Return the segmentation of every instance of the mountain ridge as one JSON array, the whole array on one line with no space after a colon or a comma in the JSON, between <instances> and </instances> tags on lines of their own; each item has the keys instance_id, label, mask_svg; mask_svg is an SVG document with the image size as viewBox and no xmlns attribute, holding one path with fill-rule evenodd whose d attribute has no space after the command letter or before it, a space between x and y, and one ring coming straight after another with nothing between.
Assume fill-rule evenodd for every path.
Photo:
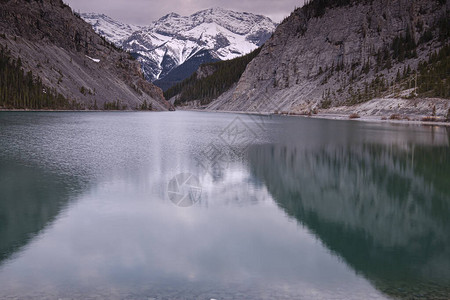
<instances>
[{"instance_id":1,"label":"mountain ridge","mask_svg":"<svg viewBox=\"0 0 450 300\"><path fill-rule=\"evenodd\" d=\"M136 25L132 24L128 24L120 22L112 18L105 14L99 13L84 13L79 15L87 22L92 25L94 30L99 34L104 37L111 42L120 47L122 41L128 37L134 32L145 28L145 26Z\"/></svg>"},{"instance_id":2,"label":"mountain ridge","mask_svg":"<svg viewBox=\"0 0 450 300\"><path fill-rule=\"evenodd\" d=\"M237 12L220 8L212 8L197 12L189 16L184 16L174 13L170 13L132 33L128 38L122 39L121 35L126 32L124 23L114 22L109 19L98 20L87 14L80 15L91 24L98 33L102 34L111 41L115 41L116 45L133 54L141 64L146 78L151 81L161 81L174 69L186 62L200 52L207 50L214 59L221 60L230 59L247 54L259 47L270 37L275 28L276 24L267 17L244 12ZM115 23L118 27L119 34L113 37L112 27ZM189 72L182 77L186 78L196 70L191 68Z\"/></svg>"}]
</instances>

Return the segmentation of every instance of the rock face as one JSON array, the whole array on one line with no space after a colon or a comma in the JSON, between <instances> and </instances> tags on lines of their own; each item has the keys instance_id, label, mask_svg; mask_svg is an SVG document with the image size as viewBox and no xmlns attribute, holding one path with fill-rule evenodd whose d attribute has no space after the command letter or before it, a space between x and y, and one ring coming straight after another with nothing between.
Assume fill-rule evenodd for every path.
<instances>
[{"instance_id":1,"label":"rock face","mask_svg":"<svg viewBox=\"0 0 450 300\"><path fill-rule=\"evenodd\" d=\"M389 94L389 89L383 94L374 94L379 85L389 86L393 84L398 73L402 73L408 65L413 71L420 61L426 60L429 54L448 42L439 40L439 20L448 18L449 2L426 0L375 0L373 1L352 1L352 5L328 8L321 15L314 15L309 9L299 8L278 26L277 30L264 46L261 52L248 66L236 87L222 96L210 105L212 109L224 110L273 112L277 110L301 113L323 108L350 103L366 98L384 97ZM409 36L416 42L417 48L411 57L396 57L392 45L396 38ZM424 38L429 32L433 33L431 39ZM402 83L395 86L400 90L406 83ZM392 87L394 93L400 93Z\"/></svg>"},{"instance_id":2,"label":"rock face","mask_svg":"<svg viewBox=\"0 0 450 300\"><path fill-rule=\"evenodd\" d=\"M161 90L152 84L144 80L139 63L131 58L129 54L118 49L95 33L91 26L73 13L70 7L66 5L60 0L44 0L38 1L10 0L0 2L0 44L10 50L12 56L21 59L24 69L40 77L45 85L55 89L68 99L80 103L83 107L92 109L97 108L102 109L105 103L118 103L121 109L136 109L145 101L157 110L168 110L171 106L164 98Z\"/></svg>"},{"instance_id":3,"label":"rock face","mask_svg":"<svg viewBox=\"0 0 450 300\"><path fill-rule=\"evenodd\" d=\"M127 51L133 53L141 63L146 78L152 81L164 79L171 71L186 62L191 60L206 50L213 59L220 60L231 59L251 52L261 45L271 36L276 24L268 18L263 16L226 10L217 8L200 11L190 16L183 16L173 13L167 15L147 26L130 34L128 38L123 38L124 34L130 28L105 16L89 14L80 15L92 25L96 31ZM196 68L191 68L182 78L186 78L194 72ZM198 59L200 63L195 66L205 62Z\"/></svg>"}]
</instances>

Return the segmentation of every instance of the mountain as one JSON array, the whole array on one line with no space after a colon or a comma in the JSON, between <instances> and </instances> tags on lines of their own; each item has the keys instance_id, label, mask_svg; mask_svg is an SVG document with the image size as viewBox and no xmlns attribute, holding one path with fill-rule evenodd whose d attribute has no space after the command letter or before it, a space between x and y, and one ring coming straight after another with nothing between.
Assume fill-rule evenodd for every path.
<instances>
[{"instance_id":1,"label":"mountain","mask_svg":"<svg viewBox=\"0 0 450 300\"><path fill-rule=\"evenodd\" d=\"M42 0L38 1L20 0L5 0L0 2L0 46L2 55L1 74L12 75L14 70L15 76L3 77L10 81L1 91L0 107L13 108L67 108L67 105L62 105L54 102L72 103L72 108L83 109L133 109L144 107L160 110L167 110L172 106L164 99L161 89L144 80L139 63L127 53L116 47L94 32L91 26L82 19L60 0ZM35 104L36 97L44 102Z\"/></svg>"},{"instance_id":2,"label":"mountain","mask_svg":"<svg viewBox=\"0 0 450 300\"><path fill-rule=\"evenodd\" d=\"M118 46L121 46L124 40L131 36L135 32L144 29L144 26L125 24L115 20L103 14L89 13L84 13L80 15L85 21L92 25L93 29L99 34L104 37L109 41L113 43Z\"/></svg>"},{"instance_id":3,"label":"mountain","mask_svg":"<svg viewBox=\"0 0 450 300\"><path fill-rule=\"evenodd\" d=\"M165 91L166 91L173 87L184 80L192 74L196 72L199 67L204 64L216 62L220 60L213 56L210 51L206 50L201 50L180 65L174 68L161 79L156 80L153 83L158 86Z\"/></svg>"},{"instance_id":4,"label":"mountain","mask_svg":"<svg viewBox=\"0 0 450 300\"><path fill-rule=\"evenodd\" d=\"M157 80L157 84L166 88L174 83L190 76L202 62L230 59L247 54L259 47L270 37L275 28L276 24L266 17L243 12L236 12L218 8L213 8L198 12L189 16L183 16L173 13L167 15L147 26L134 32L127 38L123 39L124 34L130 27L102 15L82 14L81 16L93 26L95 30L130 53L140 61L146 78L151 81ZM191 67L185 69L181 75L176 76L172 75L167 83L163 80L172 70L187 62L191 63ZM209 56L208 60L198 58L199 54Z\"/></svg>"},{"instance_id":5,"label":"mountain","mask_svg":"<svg viewBox=\"0 0 450 300\"><path fill-rule=\"evenodd\" d=\"M273 35L264 45L259 55L251 61L237 84L210 105L209 109L244 111L308 113L340 107L353 107L347 110L365 111L370 114L388 113L393 111L406 112L422 105L427 114L446 115L448 108L448 101L435 102L431 97L450 98L448 66L450 62L449 40L450 24L450 1L420 0L344 0L340 1L314 0L297 9L279 25ZM413 102L402 98L416 98Z\"/></svg>"}]
</instances>

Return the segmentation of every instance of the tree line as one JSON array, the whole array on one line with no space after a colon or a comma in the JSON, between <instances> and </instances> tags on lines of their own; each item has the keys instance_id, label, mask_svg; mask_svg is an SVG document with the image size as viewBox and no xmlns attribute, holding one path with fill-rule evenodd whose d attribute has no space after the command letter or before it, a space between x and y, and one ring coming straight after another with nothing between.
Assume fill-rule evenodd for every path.
<instances>
[{"instance_id":1,"label":"tree line","mask_svg":"<svg viewBox=\"0 0 450 300\"><path fill-rule=\"evenodd\" d=\"M215 70L212 75L198 79L196 73L182 82L177 84L169 89L164 94L165 98L169 99L178 94L178 98L174 105L179 105L182 103L195 100L200 100L202 105L207 104L228 90L234 84L238 81L248 65L260 52L261 48L259 48L248 54L231 60L215 62L202 65L200 68L210 66Z\"/></svg>"}]
</instances>

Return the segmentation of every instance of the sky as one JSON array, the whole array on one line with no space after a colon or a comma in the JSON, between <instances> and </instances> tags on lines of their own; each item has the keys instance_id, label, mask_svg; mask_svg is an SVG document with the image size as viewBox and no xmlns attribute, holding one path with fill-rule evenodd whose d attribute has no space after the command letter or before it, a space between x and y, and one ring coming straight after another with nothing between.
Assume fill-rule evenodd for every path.
<instances>
[{"instance_id":1,"label":"sky","mask_svg":"<svg viewBox=\"0 0 450 300\"><path fill-rule=\"evenodd\" d=\"M169 13L173 12L186 16L201 10L216 7L238 11L260 14L270 17L274 22L279 22L291 13L297 7L302 6L304 0L62 0L67 4L71 6L76 12L90 12L103 13L119 21L131 24L142 25L150 24L153 21Z\"/></svg>"}]
</instances>

